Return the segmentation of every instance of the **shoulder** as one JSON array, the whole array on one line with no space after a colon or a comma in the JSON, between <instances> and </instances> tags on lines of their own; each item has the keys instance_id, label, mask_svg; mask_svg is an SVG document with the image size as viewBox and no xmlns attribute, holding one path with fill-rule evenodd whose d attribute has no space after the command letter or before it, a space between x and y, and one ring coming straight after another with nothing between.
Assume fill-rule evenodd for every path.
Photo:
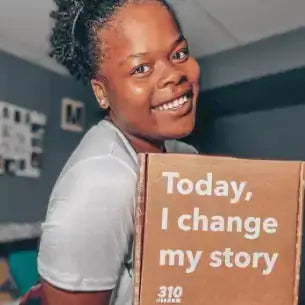
<instances>
[{"instance_id":1,"label":"shoulder","mask_svg":"<svg viewBox=\"0 0 305 305\"><path fill-rule=\"evenodd\" d=\"M71 156L64 167L55 184L50 197L47 214L47 221L54 219L61 219L70 212L69 219L75 219L75 215L82 217L90 217L90 211L98 213L106 210L116 209L120 205L131 208L133 195L135 195L137 179L137 166L130 152L126 151L125 145L117 132L108 126L100 123L89 130Z\"/></svg>"},{"instance_id":2,"label":"shoulder","mask_svg":"<svg viewBox=\"0 0 305 305\"><path fill-rule=\"evenodd\" d=\"M168 153L172 153L187 154L198 154L198 152L195 147L184 142L176 140L169 140L167 141L166 142L166 148Z\"/></svg>"},{"instance_id":3,"label":"shoulder","mask_svg":"<svg viewBox=\"0 0 305 305\"><path fill-rule=\"evenodd\" d=\"M106 155L91 157L78 161L66 170L54 186L50 199L48 213L48 217L50 212L56 210L58 214L65 213L64 209L77 209L80 213L88 208L94 211L107 208L110 209L115 207L109 204L114 198L114 204L124 203L123 197L118 200L122 193L127 199L134 195L137 178L137 174L129 164L123 160L110 154Z\"/></svg>"},{"instance_id":4,"label":"shoulder","mask_svg":"<svg viewBox=\"0 0 305 305\"><path fill-rule=\"evenodd\" d=\"M89 130L83 137L79 144L69 158L64 167L60 175L61 176L71 167L80 162L82 162L85 160L93 160L94 158L102 160L103 159L99 157L108 156L106 157L112 156L126 164L130 167L135 171L137 170L137 159L136 155L134 151L128 147L128 144L117 129L109 123L103 120L91 128Z\"/></svg>"}]
</instances>

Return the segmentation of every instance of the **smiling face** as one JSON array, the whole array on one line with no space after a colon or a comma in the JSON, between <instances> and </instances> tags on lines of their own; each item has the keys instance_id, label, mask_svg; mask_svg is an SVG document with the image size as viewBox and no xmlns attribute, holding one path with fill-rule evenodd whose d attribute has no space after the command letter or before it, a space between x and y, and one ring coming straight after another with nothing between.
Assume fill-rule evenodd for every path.
<instances>
[{"instance_id":1,"label":"smiling face","mask_svg":"<svg viewBox=\"0 0 305 305\"><path fill-rule=\"evenodd\" d=\"M97 36L102 42L101 51L105 54L96 79L92 81L93 88L99 101L106 98L109 103L111 120L127 135L151 141L161 141L168 139L184 137L192 131L195 121L195 112L198 93L199 67L195 59L189 55L187 43L170 12L159 1L143 1L139 3L129 3L120 8L106 26L98 30Z\"/></svg>"}]
</instances>

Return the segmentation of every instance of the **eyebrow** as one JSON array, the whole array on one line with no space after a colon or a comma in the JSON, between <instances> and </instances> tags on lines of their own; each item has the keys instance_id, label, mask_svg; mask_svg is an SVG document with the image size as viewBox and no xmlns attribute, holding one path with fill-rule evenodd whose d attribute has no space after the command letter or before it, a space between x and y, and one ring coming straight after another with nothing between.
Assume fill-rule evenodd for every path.
<instances>
[{"instance_id":1,"label":"eyebrow","mask_svg":"<svg viewBox=\"0 0 305 305\"><path fill-rule=\"evenodd\" d=\"M186 41L186 38L185 37L181 32L178 37L174 42L172 45L173 46L175 46L184 41Z\"/></svg>"},{"instance_id":2,"label":"eyebrow","mask_svg":"<svg viewBox=\"0 0 305 305\"><path fill-rule=\"evenodd\" d=\"M137 58L148 55L150 53L146 52L142 52L138 53L129 55L123 62L122 60L121 64L122 64L127 60L131 58ZM186 41L186 39L184 35L180 33L176 40L171 44L171 47L173 47L184 41Z\"/></svg>"}]
</instances>

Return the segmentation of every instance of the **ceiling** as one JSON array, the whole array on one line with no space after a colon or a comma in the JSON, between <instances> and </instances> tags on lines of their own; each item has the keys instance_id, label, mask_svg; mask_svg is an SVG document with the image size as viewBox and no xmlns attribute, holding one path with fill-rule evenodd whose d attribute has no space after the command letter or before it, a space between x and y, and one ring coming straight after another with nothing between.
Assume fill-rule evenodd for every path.
<instances>
[{"instance_id":1,"label":"ceiling","mask_svg":"<svg viewBox=\"0 0 305 305\"><path fill-rule=\"evenodd\" d=\"M202 57L240 46L276 35L291 31L305 26L305 0L169 0L175 8L189 42L193 54L198 57ZM50 22L49 13L54 5L52 0L0 0L0 49L36 63L56 72L65 73L65 70L48 57L48 38L51 25Z\"/></svg>"}]
</instances>

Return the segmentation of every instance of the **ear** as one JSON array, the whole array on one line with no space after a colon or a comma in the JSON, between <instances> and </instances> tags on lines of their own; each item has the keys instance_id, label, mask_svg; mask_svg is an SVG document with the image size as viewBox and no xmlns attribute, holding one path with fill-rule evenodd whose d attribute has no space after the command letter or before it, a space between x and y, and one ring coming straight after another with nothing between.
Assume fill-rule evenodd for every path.
<instances>
[{"instance_id":1,"label":"ear","mask_svg":"<svg viewBox=\"0 0 305 305\"><path fill-rule=\"evenodd\" d=\"M103 82L93 79L91 80L91 85L96 98L98 103L102 109L103 108L105 110L109 108L110 105L108 99L107 100L106 88Z\"/></svg>"}]
</instances>

